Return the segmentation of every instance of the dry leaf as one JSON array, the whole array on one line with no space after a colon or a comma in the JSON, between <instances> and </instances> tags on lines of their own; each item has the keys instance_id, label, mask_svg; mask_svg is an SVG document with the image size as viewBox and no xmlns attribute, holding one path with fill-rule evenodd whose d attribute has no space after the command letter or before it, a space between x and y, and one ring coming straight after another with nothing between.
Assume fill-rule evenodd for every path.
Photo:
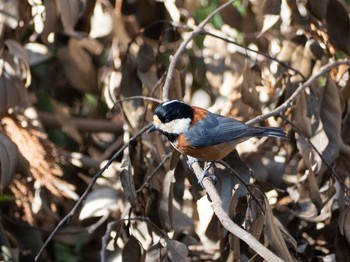
<instances>
[{"instance_id":1,"label":"dry leaf","mask_svg":"<svg viewBox=\"0 0 350 262\"><path fill-rule=\"evenodd\" d=\"M265 233L267 237L271 251L281 258L285 261L293 261L279 228L279 223L276 223L276 219L272 212L271 208L266 198L265 199L265 205L266 209L265 214L265 224L266 228Z\"/></svg>"},{"instance_id":2,"label":"dry leaf","mask_svg":"<svg viewBox=\"0 0 350 262\"><path fill-rule=\"evenodd\" d=\"M131 235L127 241L122 251L122 261L125 262L134 262L143 261L141 260L142 256L142 248L140 244L137 239L133 236Z\"/></svg>"},{"instance_id":3,"label":"dry leaf","mask_svg":"<svg viewBox=\"0 0 350 262\"><path fill-rule=\"evenodd\" d=\"M11 181L15 171L16 171L19 159L18 153L19 154L17 146L6 136L5 135L0 133L0 177L1 181L0 183L1 187L0 189L2 193L3 191L10 182Z\"/></svg>"},{"instance_id":4,"label":"dry leaf","mask_svg":"<svg viewBox=\"0 0 350 262\"><path fill-rule=\"evenodd\" d=\"M174 170L169 170L166 174L164 179L163 184L160 201L159 204L159 215L160 221L164 228L165 228L169 231L173 229L173 184L175 181L174 174Z\"/></svg>"},{"instance_id":5,"label":"dry leaf","mask_svg":"<svg viewBox=\"0 0 350 262\"><path fill-rule=\"evenodd\" d=\"M106 187L102 187L91 192L88 195L82 206L79 216L79 220L82 220L94 217L107 216L112 213L118 210L118 202L117 204L118 199L116 191L114 189Z\"/></svg>"},{"instance_id":6,"label":"dry leaf","mask_svg":"<svg viewBox=\"0 0 350 262\"><path fill-rule=\"evenodd\" d=\"M145 262L152 262L157 261L170 262L169 258L167 258L167 251L158 241L158 243L150 247L151 248L146 251L145 260Z\"/></svg>"},{"instance_id":7,"label":"dry leaf","mask_svg":"<svg viewBox=\"0 0 350 262\"><path fill-rule=\"evenodd\" d=\"M350 55L350 20L348 12L340 1L336 0L328 0L326 20L327 28L327 32L332 43L336 48L341 50Z\"/></svg>"},{"instance_id":8,"label":"dry leaf","mask_svg":"<svg viewBox=\"0 0 350 262\"><path fill-rule=\"evenodd\" d=\"M133 207L136 207L137 203L136 193L135 188L134 182L132 174L132 168L129 157L126 157L123 161L121 165L121 167L120 178L126 199L128 200ZM127 153L129 152L124 152L124 156L129 154Z\"/></svg>"},{"instance_id":9,"label":"dry leaf","mask_svg":"<svg viewBox=\"0 0 350 262\"><path fill-rule=\"evenodd\" d=\"M166 246L168 254L168 258L169 257L171 261L189 261L188 254L188 249L186 245L178 241L170 239L171 238L167 238L165 239L166 243Z\"/></svg>"},{"instance_id":10,"label":"dry leaf","mask_svg":"<svg viewBox=\"0 0 350 262\"><path fill-rule=\"evenodd\" d=\"M243 82L241 86L241 89L242 101L253 108L257 110L260 109L261 104L259 98L259 94L256 89L257 82L261 82L257 73L249 67L248 63L246 63L243 75Z\"/></svg>"},{"instance_id":11,"label":"dry leaf","mask_svg":"<svg viewBox=\"0 0 350 262\"><path fill-rule=\"evenodd\" d=\"M76 0L57 0L57 5L60 11L61 21L63 25L65 33L68 35L74 36L77 35L74 28L81 14L84 7L84 2L86 1Z\"/></svg>"}]
</instances>

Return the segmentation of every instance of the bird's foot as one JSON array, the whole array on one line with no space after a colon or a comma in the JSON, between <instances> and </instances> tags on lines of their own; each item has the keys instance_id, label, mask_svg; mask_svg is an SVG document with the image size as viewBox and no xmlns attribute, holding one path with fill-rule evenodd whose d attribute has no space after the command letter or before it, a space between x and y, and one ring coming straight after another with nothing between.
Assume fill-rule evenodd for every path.
<instances>
[{"instance_id":1,"label":"bird's foot","mask_svg":"<svg viewBox=\"0 0 350 262\"><path fill-rule=\"evenodd\" d=\"M216 176L211 174L210 169L215 166L215 161L212 161L208 163L201 176L198 180L198 184L203 188L204 188L203 183L202 184L204 178L207 177L211 180L214 185L217 183L217 179Z\"/></svg>"}]
</instances>

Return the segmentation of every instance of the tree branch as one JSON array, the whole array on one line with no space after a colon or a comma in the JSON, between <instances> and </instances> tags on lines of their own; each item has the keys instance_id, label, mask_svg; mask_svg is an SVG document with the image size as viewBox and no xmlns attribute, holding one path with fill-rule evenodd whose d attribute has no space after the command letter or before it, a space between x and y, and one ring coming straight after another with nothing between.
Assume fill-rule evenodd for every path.
<instances>
[{"instance_id":1,"label":"tree branch","mask_svg":"<svg viewBox=\"0 0 350 262\"><path fill-rule=\"evenodd\" d=\"M163 96L162 94L163 101L165 101L169 99L169 92L174 73L177 62L185 50L188 43L196 36L202 33L202 30L207 23L217 14L225 8L232 4L238 0L230 0L216 9L204 20L199 24L197 28L194 29L180 45L173 57L171 59L168 70L165 82L163 88Z\"/></svg>"},{"instance_id":2,"label":"tree branch","mask_svg":"<svg viewBox=\"0 0 350 262\"><path fill-rule=\"evenodd\" d=\"M325 65L315 74L308 79L308 80L301 84L299 86L287 100L279 106L270 112L256 117L246 122L246 124L251 125L253 125L266 119L272 116L277 116L287 109L291 107L293 104L296 98L299 94L302 91L307 87L314 83L318 78L324 74L329 72L332 68L342 65L349 65L350 67L350 60L346 59L347 60L339 61L334 61L329 63Z\"/></svg>"},{"instance_id":3,"label":"tree branch","mask_svg":"<svg viewBox=\"0 0 350 262\"><path fill-rule=\"evenodd\" d=\"M140 130L132 137L131 137L129 141L122 146L109 160L93 177L91 182L85 190L70 212L61 220L55 228L50 234L41 248L35 258L35 261L39 261L38 260L49 243L52 239L53 237L62 226L73 217L82 203L86 198L88 194L96 182L97 180L101 175L119 156L129 145L131 142L135 141L137 137L138 137L150 128L152 124L148 124Z\"/></svg>"},{"instance_id":4,"label":"tree branch","mask_svg":"<svg viewBox=\"0 0 350 262\"><path fill-rule=\"evenodd\" d=\"M210 198L213 204L211 204L215 214L219 220L223 227L246 243L250 247L258 254L267 261L276 261L281 262L283 260L277 256L263 245L253 236L248 232L243 229L232 221L224 209L221 199L214 185L209 177L205 177L202 181L203 186ZM190 167L193 171L199 180L202 176L203 171L198 162L195 158L189 157Z\"/></svg>"}]
</instances>

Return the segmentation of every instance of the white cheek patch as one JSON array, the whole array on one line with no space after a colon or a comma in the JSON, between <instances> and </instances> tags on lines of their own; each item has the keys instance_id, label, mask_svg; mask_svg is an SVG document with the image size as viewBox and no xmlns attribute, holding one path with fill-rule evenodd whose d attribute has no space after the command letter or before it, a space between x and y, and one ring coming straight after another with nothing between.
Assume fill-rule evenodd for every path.
<instances>
[{"instance_id":1,"label":"white cheek patch","mask_svg":"<svg viewBox=\"0 0 350 262\"><path fill-rule=\"evenodd\" d=\"M180 119L176 119L170 122L166 123L160 123L158 126L158 128L162 131L173 134L179 134L184 132L188 130L190 126L191 122L191 119L189 118L184 118Z\"/></svg>"}]
</instances>

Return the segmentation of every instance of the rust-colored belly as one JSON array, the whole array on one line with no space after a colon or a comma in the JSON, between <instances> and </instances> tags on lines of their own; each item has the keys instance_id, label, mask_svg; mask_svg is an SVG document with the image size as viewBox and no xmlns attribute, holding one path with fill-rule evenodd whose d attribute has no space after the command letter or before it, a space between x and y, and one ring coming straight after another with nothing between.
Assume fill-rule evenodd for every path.
<instances>
[{"instance_id":1,"label":"rust-colored belly","mask_svg":"<svg viewBox=\"0 0 350 262\"><path fill-rule=\"evenodd\" d=\"M213 161L222 159L234 150L234 146L229 143L224 143L212 146L202 147L196 148L189 145L186 140L181 134L178 139L178 141L176 149L180 152L187 155L203 160L208 161Z\"/></svg>"}]
</instances>

